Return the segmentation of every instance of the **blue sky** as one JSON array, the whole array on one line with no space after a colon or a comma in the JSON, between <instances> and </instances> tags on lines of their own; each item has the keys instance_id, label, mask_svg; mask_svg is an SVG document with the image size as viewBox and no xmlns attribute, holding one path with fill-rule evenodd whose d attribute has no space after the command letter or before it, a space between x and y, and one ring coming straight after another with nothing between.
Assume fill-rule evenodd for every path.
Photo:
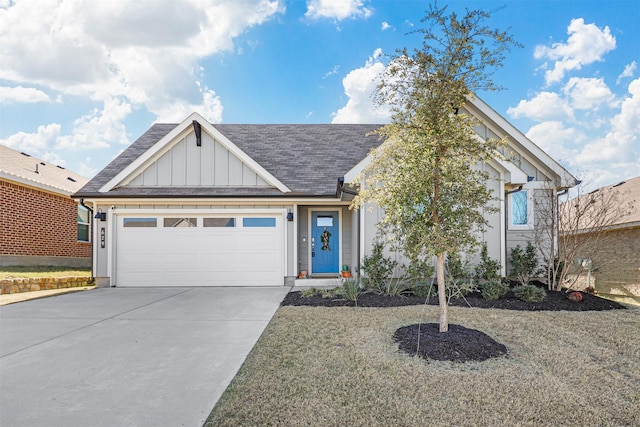
<instances>
[{"instance_id":1,"label":"blue sky","mask_svg":"<svg viewBox=\"0 0 640 427\"><path fill-rule=\"evenodd\" d=\"M214 123L385 123L389 111L374 106L371 99L377 76L397 48L421 46L421 37L410 32L418 28L429 1L309 0L305 1L247 0L0 0L0 143L91 177L155 122L180 122L195 110ZM493 27L510 30L524 48L511 51L494 79L507 90L477 94L536 143L594 188L640 175L640 0L474 1L439 2L461 15L466 8L498 9L489 23Z\"/></svg>"}]
</instances>

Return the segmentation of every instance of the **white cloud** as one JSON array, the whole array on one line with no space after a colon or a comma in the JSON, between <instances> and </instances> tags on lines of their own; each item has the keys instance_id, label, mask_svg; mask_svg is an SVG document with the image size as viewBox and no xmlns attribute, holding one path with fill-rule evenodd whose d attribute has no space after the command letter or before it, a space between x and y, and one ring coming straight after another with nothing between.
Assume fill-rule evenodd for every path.
<instances>
[{"instance_id":1,"label":"white cloud","mask_svg":"<svg viewBox=\"0 0 640 427\"><path fill-rule=\"evenodd\" d=\"M49 149L54 146L56 141L60 135L61 128L60 124L54 123L46 125L42 125L38 127L36 133L19 132L9 136L5 139L0 140L0 144L37 156L42 156Z\"/></svg>"},{"instance_id":2,"label":"white cloud","mask_svg":"<svg viewBox=\"0 0 640 427\"><path fill-rule=\"evenodd\" d=\"M365 2L362 0L307 0L307 10L305 14L306 18L317 19L326 18L338 21L349 18L353 19L360 18L368 18L373 14L373 10L369 8L365 7Z\"/></svg>"},{"instance_id":3,"label":"white cloud","mask_svg":"<svg viewBox=\"0 0 640 427\"><path fill-rule=\"evenodd\" d=\"M124 145L129 144L123 120L128 116L131 111L131 105L116 98L111 98L104 101L104 107L101 111L96 109L90 114L85 115L75 120L72 134L59 137L55 144L57 149L85 150L110 147L112 143L122 144Z\"/></svg>"},{"instance_id":4,"label":"white cloud","mask_svg":"<svg viewBox=\"0 0 640 427\"><path fill-rule=\"evenodd\" d=\"M571 100L571 107L582 110L597 109L601 104L608 103L610 104L614 101L615 97L602 78L579 78L573 77L568 82L563 89L563 92L569 96Z\"/></svg>"},{"instance_id":5,"label":"white cloud","mask_svg":"<svg viewBox=\"0 0 640 427\"><path fill-rule=\"evenodd\" d=\"M566 72L580 68L584 65L603 60L603 56L608 52L616 48L616 39L612 36L608 25L602 30L594 24L585 24L582 17L571 21L567 31L569 37L566 43L555 43L550 47L537 45L534 54L535 58L546 58L555 61L554 68L545 72L545 77L547 85L562 81Z\"/></svg>"},{"instance_id":6,"label":"white cloud","mask_svg":"<svg viewBox=\"0 0 640 427\"><path fill-rule=\"evenodd\" d=\"M381 30L384 31L389 29L393 29L393 28L388 22L384 21L381 25Z\"/></svg>"},{"instance_id":7,"label":"white cloud","mask_svg":"<svg viewBox=\"0 0 640 427\"><path fill-rule=\"evenodd\" d=\"M629 84L627 96L614 107L619 108L617 114L604 121L603 129L596 133L579 124L573 127L566 127L561 121L546 121L532 126L526 135L554 158L567 165L571 171L580 171L587 175L579 177L587 179L589 189L594 189L623 179L637 176L639 172L640 145L640 79L635 79Z\"/></svg>"},{"instance_id":8,"label":"white cloud","mask_svg":"<svg viewBox=\"0 0 640 427\"><path fill-rule=\"evenodd\" d=\"M523 117L538 121L559 120L573 120L573 111L566 101L561 98L557 93L551 92L541 92L530 100L521 100L516 107L511 107L507 110L507 114L513 118L518 118Z\"/></svg>"},{"instance_id":9,"label":"white cloud","mask_svg":"<svg viewBox=\"0 0 640 427\"><path fill-rule=\"evenodd\" d=\"M626 65L623 71L617 78L616 83L619 84L623 78L629 78L633 77L636 69L637 69L637 65L636 61L632 61L631 63Z\"/></svg>"},{"instance_id":10,"label":"white cloud","mask_svg":"<svg viewBox=\"0 0 640 427\"><path fill-rule=\"evenodd\" d=\"M386 106L376 106L373 99L373 95L380 80L380 75L385 67L383 63L378 60L382 53L381 49L376 49L373 54L366 62L364 66L351 71L344 77L343 82L345 93L349 98L346 105L333 114L333 118L332 123L385 123L389 121L391 115L390 108Z\"/></svg>"},{"instance_id":11,"label":"white cloud","mask_svg":"<svg viewBox=\"0 0 640 427\"><path fill-rule=\"evenodd\" d=\"M18 83L27 83L68 95L84 97L96 101L107 101L111 98L125 99L127 103L142 107L161 118L172 108L179 110L186 106L203 108L202 113L220 120L222 106L211 90L202 90L198 85L199 61L215 53L233 49L233 40L252 26L261 24L276 14L284 11L284 3L278 0L160 0L137 2L107 2L72 0L23 0L0 10L0 28L4 28L0 53L0 79Z\"/></svg>"},{"instance_id":12,"label":"white cloud","mask_svg":"<svg viewBox=\"0 0 640 427\"><path fill-rule=\"evenodd\" d=\"M35 88L27 88L20 86L15 87L0 87L0 104L25 103L31 103L50 102L51 100L47 94Z\"/></svg>"},{"instance_id":13,"label":"white cloud","mask_svg":"<svg viewBox=\"0 0 640 427\"><path fill-rule=\"evenodd\" d=\"M323 76L323 79L325 79L333 75L337 74L339 69L339 65L336 65L328 72Z\"/></svg>"},{"instance_id":14,"label":"white cloud","mask_svg":"<svg viewBox=\"0 0 640 427\"><path fill-rule=\"evenodd\" d=\"M31 0L8 2L0 0L0 29L2 40L0 52L0 78L8 88L0 88L0 103L15 102L52 102L46 94L57 93L55 103L70 99L84 103L88 102L102 106L74 120L69 130L56 123L41 125L35 133L17 132L0 142L64 164L61 157L77 158L79 150L102 149L129 143L124 123L134 108L142 113L149 112L159 121L181 121L195 110L213 122L222 122L223 104L212 88L200 86L199 81L205 72L200 62L216 53L234 50L234 39L253 26L261 24L286 9L282 0L165 0L143 1ZM102 164L95 166L86 160L77 166L83 175L91 177ZM102 155L92 157L97 164L107 161Z\"/></svg>"}]
</instances>

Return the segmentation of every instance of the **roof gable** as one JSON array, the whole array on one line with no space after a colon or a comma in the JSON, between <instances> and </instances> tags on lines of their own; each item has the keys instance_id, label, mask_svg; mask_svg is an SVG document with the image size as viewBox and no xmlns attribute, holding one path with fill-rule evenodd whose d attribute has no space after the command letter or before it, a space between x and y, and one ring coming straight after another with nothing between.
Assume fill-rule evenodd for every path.
<instances>
[{"instance_id":1,"label":"roof gable","mask_svg":"<svg viewBox=\"0 0 640 427\"><path fill-rule=\"evenodd\" d=\"M0 145L0 178L52 192L68 196L74 193L87 183L87 179L60 166L54 165L32 156L28 154L17 151L5 146Z\"/></svg>"},{"instance_id":2,"label":"roof gable","mask_svg":"<svg viewBox=\"0 0 640 427\"><path fill-rule=\"evenodd\" d=\"M288 195L298 197L304 196L315 197L336 197L338 179L366 157L370 150L380 144L378 137L369 133L381 126L376 124L223 124L207 125L256 162L276 179L291 191L286 194L276 188L252 187L188 187L136 186L131 184L142 171L140 157L149 152L159 141L180 136L176 130L177 124L155 124L99 173L83 188L77 193L76 197L268 197ZM116 181L123 183L105 192L108 184ZM188 119L183 130L187 136L192 123ZM148 165L156 162L163 153L156 152L157 156ZM124 173L126 169L139 171L127 174L127 181ZM202 121L204 145L205 122Z\"/></svg>"},{"instance_id":3,"label":"roof gable","mask_svg":"<svg viewBox=\"0 0 640 427\"><path fill-rule=\"evenodd\" d=\"M274 187L284 194L290 191L285 185L195 112L180 124L176 125L148 147L107 182L98 191L105 193L120 187L240 187ZM201 128L201 137L197 145L193 122L199 123Z\"/></svg>"}]
</instances>

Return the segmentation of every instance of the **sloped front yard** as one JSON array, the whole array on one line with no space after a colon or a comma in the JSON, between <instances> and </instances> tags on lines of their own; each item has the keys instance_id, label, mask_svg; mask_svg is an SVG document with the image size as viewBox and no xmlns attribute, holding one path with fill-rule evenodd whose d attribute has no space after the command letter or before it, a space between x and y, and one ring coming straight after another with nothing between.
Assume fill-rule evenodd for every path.
<instances>
[{"instance_id":1,"label":"sloped front yard","mask_svg":"<svg viewBox=\"0 0 640 427\"><path fill-rule=\"evenodd\" d=\"M315 426L338 425L361 426L386 425L422 426L483 425L576 425L640 425L640 309L579 312L553 311L527 311L450 307L450 322L482 331L508 347L508 356L480 362L460 363L427 361L401 353L391 337L398 328L410 324L437 321L437 306L417 306L391 308L313 307L282 306L211 415L206 426L268 425Z\"/></svg>"}]
</instances>

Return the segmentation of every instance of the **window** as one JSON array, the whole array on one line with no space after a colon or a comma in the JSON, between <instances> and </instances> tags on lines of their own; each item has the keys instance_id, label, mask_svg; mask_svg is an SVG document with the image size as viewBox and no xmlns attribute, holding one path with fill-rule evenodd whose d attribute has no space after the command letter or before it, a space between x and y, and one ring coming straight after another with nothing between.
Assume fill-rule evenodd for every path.
<instances>
[{"instance_id":1,"label":"window","mask_svg":"<svg viewBox=\"0 0 640 427\"><path fill-rule=\"evenodd\" d=\"M203 226L206 227L235 227L235 218L204 218L203 221Z\"/></svg>"},{"instance_id":2,"label":"window","mask_svg":"<svg viewBox=\"0 0 640 427\"><path fill-rule=\"evenodd\" d=\"M163 226L169 228L188 228L197 226L196 218L164 218L163 222Z\"/></svg>"},{"instance_id":3,"label":"window","mask_svg":"<svg viewBox=\"0 0 640 427\"><path fill-rule=\"evenodd\" d=\"M123 226L127 228L140 228L157 227L157 218L123 218Z\"/></svg>"},{"instance_id":4,"label":"window","mask_svg":"<svg viewBox=\"0 0 640 427\"><path fill-rule=\"evenodd\" d=\"M252 217L243 218L243 227L276 227L276 218L268 218Z\"/></svg>"},{"instance_id":5,"label":"window","mask_svg":"<svg viewBox=\"0 0 640 427\"><path fill-rule=\"evenodd\" d=\"M84 242L89 242L90 231L90 218L89 209L82 205L78 205L77 216L77 240Z\"/></svg>"},{"instance_id":6,"label":"window","mask_svg":"<svg viewBox=\"0 0 640 427\"><path fill-rule=\"evenodd\" d=\"M528 197L528 190L521 190L521 191L510 194L511 200L510 206L511 208L511 215L510 224L513 226L528 226L530 222L529 208Z\"/></svg>"},{"instance_id":7,"label":"window","mask_svg":"<svg viewBox=\"0 0 640 427\"><path fill-rule=\"evenodd\" d=\"M320 214L317 218L317 226L320 227L332 227L333 225L333 217L331 216L320 216Z\"/></svg>"}]
</instances>

